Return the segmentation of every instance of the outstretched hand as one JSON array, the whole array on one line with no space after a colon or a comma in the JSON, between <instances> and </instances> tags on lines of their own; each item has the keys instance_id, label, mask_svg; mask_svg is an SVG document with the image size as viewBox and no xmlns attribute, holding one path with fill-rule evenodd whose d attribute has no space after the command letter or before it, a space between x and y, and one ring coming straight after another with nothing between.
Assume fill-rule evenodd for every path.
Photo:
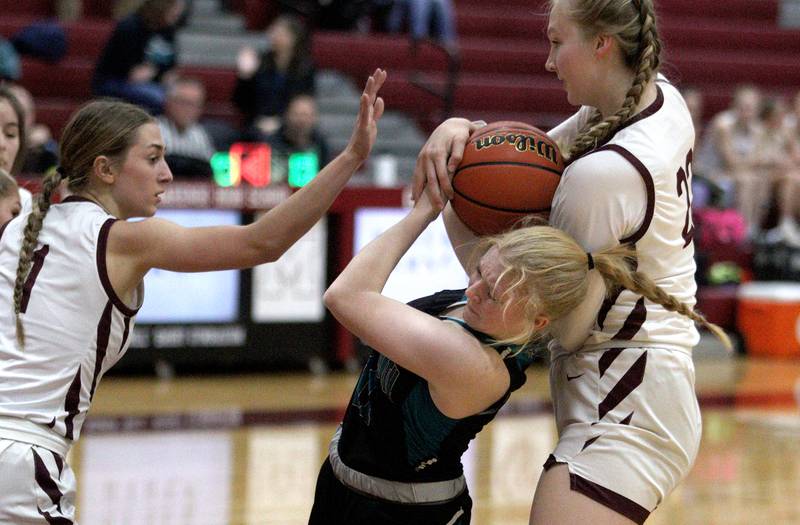
<instances>
[{"instance_id":1,"label":"outstretched hand","mask_svg":"<svg viewBox=\"0 0 800 525\"><path fill-rule=\"evenodd\" d=\"M385 70L378 68L368 79L364 90L361 94L359 112L347 149L363 162L368 157L377 137L377 123L383 114L384 110L384 101L377 94L387 77Z\"/></svg>"}]
</instances>

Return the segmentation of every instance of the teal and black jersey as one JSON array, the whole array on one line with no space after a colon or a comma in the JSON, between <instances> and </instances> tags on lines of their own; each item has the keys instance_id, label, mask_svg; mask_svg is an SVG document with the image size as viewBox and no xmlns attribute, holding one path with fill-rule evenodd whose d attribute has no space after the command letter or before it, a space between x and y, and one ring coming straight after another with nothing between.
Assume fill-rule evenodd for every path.
<instances>
[{"instance_id":1,"label":"teal and black jersey","mask_svg":"<svg viewBox=\"0 0 800 525\"><path fill-rule=\"evenodd\" d=\"M361 374L344 417L338 448L339 456L345 465L367 475L402 482L428 482L455 479L463 474L461 458L469 443L482 428L493 419L514 390L519 389L526 381L525 371L532 361L529 352L522 352L504 360L510 376L510 386L506 393L486 410L462 419L452 419L441 413L432 401L426 380L399 366L372 349ZM430 296L414 300L408 305L436 317L463 299L464 289L442 291ZM486 344L491 344L491 337L466 327L473 335ZM510 347L497 345L496 349L499 354L506 352Z\"/></svg>"}]
</instances>

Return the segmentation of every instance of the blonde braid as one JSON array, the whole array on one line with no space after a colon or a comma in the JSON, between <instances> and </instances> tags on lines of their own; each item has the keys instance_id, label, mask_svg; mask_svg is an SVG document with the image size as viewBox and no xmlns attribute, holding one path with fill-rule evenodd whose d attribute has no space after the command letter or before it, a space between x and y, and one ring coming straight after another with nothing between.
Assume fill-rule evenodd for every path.
<instances>
[{"instance_id":1,"label":"blonde braid","mask_svg":"<svg viewBox=\"0 0 800 525\"><path fill-rule=\"evenodd\" d=\"M657 30L652 0L639 0L633 2L638 9L638 15L641 22L640 45L641 50L638 54L638 59L635 63L636 72L632 86L628 91L622 106L616 113L604 119L599 119L599 112L596 112L576 138L568 152L567 157L573 159L594 148L601 142L612 134L623 123L631 117L640 101L645 88L657 70L660 63L661 46Z\"/></svg>"},{"instance_id":2,"label":"blonde braid","mask_svg":"<svg viewBox=\"0 0 800 525\"><path fill-rule=\"evenodd\" d=\"M42 191L36 197L26 225L23 231L23 237L13 294L14 310L16 322L17 341L23 349L25 345L25 335L21 317L22 299L25 283L31 268L33 260L33 253L36 247L38 237L42 227L44 218L50 207L52 194L60 184L62 176L60 170L52 170L43 178Z\"/></svg>"},{"instance_id":3,"label":"blonde braid","mask_svg":"<svg viewBox=\"0 0 800 525\"><path fill-rule=\"evenodd\" d=\"M708 321L704 316L662 289L650 278L644 274L634 270L628 264L620 264L618 253L621 250L617 247L599 253L593 256L595 267L607 282L615 287L621 286L648 299L653 302L663 306L666 310L683 315L704 326L723 342L727 349L732 349L732 344L726 333L718 326Z\"/></svg>"}]
</instances>

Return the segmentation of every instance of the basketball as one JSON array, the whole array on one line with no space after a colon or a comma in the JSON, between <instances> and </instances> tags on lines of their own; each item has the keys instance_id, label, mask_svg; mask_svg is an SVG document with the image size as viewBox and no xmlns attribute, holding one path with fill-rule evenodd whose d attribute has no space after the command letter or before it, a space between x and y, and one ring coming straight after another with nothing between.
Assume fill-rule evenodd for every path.
<instances>
[{"instance_id":1,"label":"basketball","mask_svg":"<svg viewBox=\"0 0 800 525\"><path fill-rule=\"evenodd\" d=\"M564 167L563 160L556 144L541 130L525 123L510 121L501 121L492 123L476 131L470 138L452 180L454 196L451 202L454 210L465 225L479 235L500 233L510 228L520 219L528 215L535 214L546 217L550 210L552 200Z\"/></svg>"}]
</instances>

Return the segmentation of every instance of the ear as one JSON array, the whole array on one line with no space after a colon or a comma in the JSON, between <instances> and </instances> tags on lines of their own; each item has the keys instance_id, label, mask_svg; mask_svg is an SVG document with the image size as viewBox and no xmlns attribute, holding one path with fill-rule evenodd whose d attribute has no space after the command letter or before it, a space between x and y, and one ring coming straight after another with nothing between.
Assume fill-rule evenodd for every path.
<instances>
[{"instance_id":1,"label":"ear","mask_svg":"<svg viewBox=\"0 0 800 525\"><path fill-rule=\"evenodd\" d=\"M597 36L596 35L594 44L595 55L599 58L605 58L609 56L612 50L615 46L615 40L611 35L601 34Z\"/></svg>"},{"instance_id":2,"label":"ear","mask_svg":"<svg viewBox=\"0 0 800 525\"><path fill-rule=\"evenodd\" d=\"M93 163L93 174L101 181L109 185L114 184L116 171L111 160L107 156L101 155L96 157Z\"/></svg>"},{"instance_id":3,"label":"ear","mask_svg":"<svg viewBox=\"0 0 800 525\"><path fill-rule=\"evenodd\" d=\"M550 323L550 318L541 314L535 316L533 321L533 325L536 331L540 331L546 327Z\"/></svg>"}]
</instances>

